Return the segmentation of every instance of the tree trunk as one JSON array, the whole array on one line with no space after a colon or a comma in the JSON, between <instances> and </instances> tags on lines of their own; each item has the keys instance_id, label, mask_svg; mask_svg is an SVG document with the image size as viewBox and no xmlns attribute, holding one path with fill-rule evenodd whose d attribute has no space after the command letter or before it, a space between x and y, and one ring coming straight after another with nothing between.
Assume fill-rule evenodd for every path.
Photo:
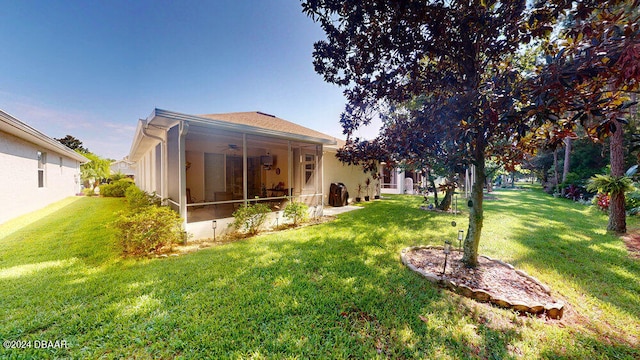
<instances>
[{"instance_id":1,"label":"tree trunk","mask_svg":"<svg viewBox=\"0 0 640 360\"><path fill-rule=\"evenodd\" d=\"M438 206L438 209L444 211L448 211L450 208L452 202L452 198L455 191L455 188L449 188L449 186L446 190L445 195L442 201Z\"/></svg>"},{"instance_id":2,"label":"tree trunk","mask_svg":"<svg viewBox=\"0 0 640 360\"><path fill-rule=\"evenodd\" d=\"M625 200L625 195L623 191L619 193L610 193L609 220L607 230L619 233L626 233L626 223ZM624 175L624 159L623 136L623 125L619 123L616 123L616 131L614 131L610 138L610 154L611 176L614 177L620 177Z\"/></svg>"},{"instance_id":3,"label":"tree trunk","mask_svg":"<svg viewBox=\"0 0 640 360\"><path fill-rule=\"evenodd\" d=\"M555 185L553 186L555 187L554 192L555 194L558 190L559 185L558 166L558 153L557 149L558 148L554 149L554 174Z\"/></svg>"},{"instance_id":4,"label":"tree trunk","mask_svg":"<svg viewBox=\"0 0 640 360\"><path fill-rule=\"evenodd\" d=\"M570 170L570 156L572 148L572 139L568 137L564 139L565 145L565 151L564 162L562 180L563 183L566 182L568 174Z\"/></svg>"},{"instance_id":5,"label":"tree trunk","mask_svg":"<svg viewBox=\"0 0 640 360\"><path fill-rule=\"evenodd\" d=\"M562 178L562 183L565 183L570 167L570 163L571 143L571 139L569 138L565 138L564 141L565 144L564 159ZM565 194L565 189L564 185L561 189L561 194L564 198Z\"/></svg>"},{"instance_id":6,"label":"tree trunk","mask_svg":"<svg viewBox=\"0 0 640 360\"><path fill-rule=\"evenodd\" d=\"M437 188L435 184L435 177L431 175L431 171L429 170L427 174L430 186L433 188L434 192L434 206L439 207L438 198Z\"/></svg>"},{"instance_id":7,"label":"tree trunk","mask_svg":"<svg viewBox=\"0 0 640 360\"><path fill-rule=\"evenodd\" d=\"M485 172L484 139L479 134L474 156L475 164L475 181L472 187L471 196L468 201L469 211L469 225L466 237L464 241L464 252L462 261L469 267L476 267L478 264L478 249L483 223L483 189L486 179Z\"/></svg>"}]
</instances>

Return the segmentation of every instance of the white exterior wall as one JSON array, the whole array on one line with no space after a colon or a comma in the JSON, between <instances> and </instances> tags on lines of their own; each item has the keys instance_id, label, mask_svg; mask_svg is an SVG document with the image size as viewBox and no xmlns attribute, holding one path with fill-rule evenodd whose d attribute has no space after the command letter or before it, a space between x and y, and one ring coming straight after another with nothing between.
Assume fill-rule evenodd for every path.
<instances>
[{"instance_id":1,"label":"white exterior wall","mask_svg":"<svg viewBox=\"0 0 640 360\"><path fill-rule=\"evenodd\" d=\"M373 198L376 194L375 186L377 182L371 178L370 174L365 174L360 166L347 165L339 161L336 157L336 151L325 151L323 158L324 182L324 204L328 205L330 187L331 183L342 183L346 185L349 196L349 202L355 202L355 199L358 195L358 184L362 184L361 196L363 200L366 195L365 184L366 179L370 177L371 181L369 195Z\"/></svg>"},{"instance_id":2,"label":"white exterior wall","mask_svg":"<svg viewBox=\"0 0 640 360\"><path fill-rule=\"evenodd\" d=\"M79 162L64 155L41 147L4 132L0 132L0 199L2 203L0 207L0 223L23 214L39 209L49 204L74 195L80 191L79 176ZM38 163L37 154L38 150L46 154L45 176L44 187L38 188Z\"/></svg>"},{"instance_id":3,"label":"white exterior wall","mask_svg":"<svg viewBox=\"0 0 640 360\"><path fill-rule=\"evenodd\" d=\"M118 161L114 162L110 165L110 168L111 174L115 174L120 173L127 176L131 176L135 175L135 170L131 167L129 163L123 160Z\"/></svg>"},{"instance_id":4,"label":"white exterior wall","mask_svg":"<svg viewBox=\"0 0 640 360\"><path fill-rule=\"evenodd\" d=\"M160 180L156 178L156 155L155 146L149 149L140 159L137 163L135 168L136 172L134 177L136 185L142 190L149 193L158 192L158 187L155 182Z\"/></svg>"}]
</instances>

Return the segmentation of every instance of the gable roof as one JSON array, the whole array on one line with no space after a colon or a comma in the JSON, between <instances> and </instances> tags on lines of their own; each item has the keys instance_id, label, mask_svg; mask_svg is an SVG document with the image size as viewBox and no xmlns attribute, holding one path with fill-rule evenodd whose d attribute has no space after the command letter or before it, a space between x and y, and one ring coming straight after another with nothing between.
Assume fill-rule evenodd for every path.
<instances>
[{"instance_id":1,"label":"gable roof","mask_svg":"<svg viewBox=\"0 0 640 360\"><path fill-rule=\"evenodd\" d=\"M326 139L332 141L336 141L337 139L331 136L300 125L277 117L273 115L257 111L251 112L239 112L216 114L212 114L198 115L201 117L209 119L225 121L231 123L257 127L270 130L304 136Z\"/></svg>"},{"instance_id":2,"label":"gable roof","mask_svg":"<svg viewBox=\"0 0 640 360\"><path fill-rule=\"evenodd\" d=\"M12 116L0 109L0 130L53 152L64 155L72 159L82 163L86 163L90 160L50 137Z\"/></svg>"}]
</instances>

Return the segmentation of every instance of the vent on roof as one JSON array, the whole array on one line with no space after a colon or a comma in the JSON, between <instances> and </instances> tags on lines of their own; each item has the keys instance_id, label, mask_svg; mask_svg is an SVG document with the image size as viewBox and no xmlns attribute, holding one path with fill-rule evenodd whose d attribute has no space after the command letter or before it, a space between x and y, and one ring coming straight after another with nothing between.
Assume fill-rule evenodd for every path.
<instances>
[{"instance_id":1,"label":"vent on roof","mask_svg":"<svg viewBox=\"0 0 640 360\"><path fill-rule=\"evenodd\" d=\"M257 112L257 113L263 115L271 117L275 117L274 118L277 116L270 114L258 111Z\"/></svg>"}]
</instances>

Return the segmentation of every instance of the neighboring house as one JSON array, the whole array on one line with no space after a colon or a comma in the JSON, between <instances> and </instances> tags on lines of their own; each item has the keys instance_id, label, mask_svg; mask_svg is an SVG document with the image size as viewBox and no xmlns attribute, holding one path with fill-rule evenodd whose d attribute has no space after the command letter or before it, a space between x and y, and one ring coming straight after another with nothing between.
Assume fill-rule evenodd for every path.
<instances>
[{"instance_id":1,"label":"neighboring house","mask_svg":"<svg viewBox=\"0 0 640 360\"><path fill-rule=\"evenodd\" d=\"M392 167L382 164L380 168L381 188L381 193L394 194L415 194L417 188L426 186L425 179L420 172L403 170L397 167Z\"/></svg>"},{"instance_id":2,"label":"neighboring house","mask_svg":"<svg viewBox=\"0 0 640 360\"><path fill-rule=\"evenodd\" d=\"M313 214L320 215L327 201L330 182L343 182L354 199L356 183L365 181L365 175L360 168L342 165L335 157L338 141L333 137L265 113L257 112L247 112L201 115L192 115L156 109L145 120L139 120L128 159L134 162L136 184L143 190L156 193L184 218L186 231L195 239L212 236L213 219L219 234L233 220L232 214L241 204L257 202L267 203L274 211L282 210L290 197L308 204Z\"/></svg>"},{"instance_id":3,"label":"neighboring house","mask_svg":"<svg viewBox=\"0 0 640 360\"><path fill-rule=\"evenodd\" d=\"M121 160L115 161L111 163L110 168L111 175L119 173L128 177L133 178L135 174L135 169L133 168L134 162L130 161L127 156Z\"/></svg>"},{"instance_id":4,"label":"neighboring house","mask_svg":"<svg viewBox=\"0 0 640 360\"><path fill-rule=\"evenodd\" d=\"M0 209L0 223L18 216L38 209L69 196L73 196L80 191L80 164L88 162L86 158L10 115L0 109L0 197L3 203Z\"/></svg>"}]
</instances>

